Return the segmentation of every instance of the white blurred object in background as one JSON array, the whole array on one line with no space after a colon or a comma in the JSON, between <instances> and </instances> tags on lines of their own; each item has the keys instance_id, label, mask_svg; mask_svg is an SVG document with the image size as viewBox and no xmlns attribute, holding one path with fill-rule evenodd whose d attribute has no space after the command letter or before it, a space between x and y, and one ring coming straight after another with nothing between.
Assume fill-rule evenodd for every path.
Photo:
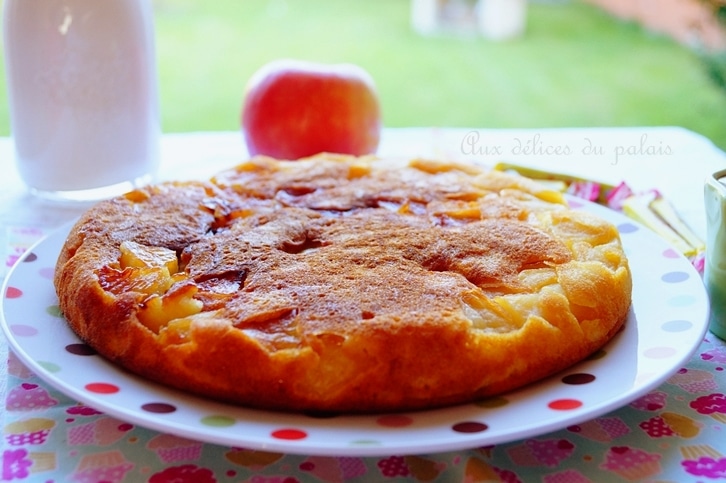
<instances>
[{"instance_id":1,"label":"white blurred object in background","mask_svg":"<svg viewBox=\"0 0 726 483\"><path fill-rule=\"evenodd\" d=\"M526 29L527 0L411 0L411 22L414 30L418 33L424 35L451 34L469 36L479 35L491 40L500 41L515 38L522 35Z\"/></svg>"},{"instance_id":2,"label":"white blurred object in background","mask_svg":"<svg viewBox=\"0 0 726 483\"><path fill-rule=\"evenodd\" d=\"M115 195L151 180L158 167L159 118L152 1L143 0L4 0L4 48L12 135L15 143L17 164L20 175L33 192L45 198L64 199L97 199Z\"/></svg>"},{"instance_id":3,"label":"white blurred object in background","mask_svg":"<svg viewBox=\"0 0 726 483\"><path fill-rule=\"evenodd\" d=\"M477 20L480 33L485 37L494 40L506 40L520 36L524 33L526 25L527 0L478 0L477 5Z\"/></svg>"}]
</instances>

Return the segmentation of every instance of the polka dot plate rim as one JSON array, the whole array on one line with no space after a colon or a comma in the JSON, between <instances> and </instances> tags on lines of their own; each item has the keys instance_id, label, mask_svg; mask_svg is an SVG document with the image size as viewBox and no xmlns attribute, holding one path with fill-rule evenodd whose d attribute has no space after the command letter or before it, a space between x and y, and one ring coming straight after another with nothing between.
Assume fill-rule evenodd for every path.
<instances>
[{"instance_id":1,"label":"polka dot plate rim","mask_svg":"<svg viewBox=\"0 0 726 483\"><path fill-rule=\"evenodd\" d=\"M44 381L75 400L123 420L162 432L211 443L256 450L295 454L334 456L379 456L395 454L425 454L469 449L533 437L574 425L623 407L663 383L686 363L703 339L708 325L709 304L701 278L689 261L652 232L621 214L592 203L570 198L571 207L595 213L617 225L633 272L633 303L625 328L601 351L561 373L521 389L480 402L427 411L369 415L293 414L249 409L208 400L156 384L121 370L96 354L76 337L58 312L52 277L54 263L71 225L55 231L28 250L4 280L0 302L0 325L16 355Z\"/></svg>"}]
</instances>

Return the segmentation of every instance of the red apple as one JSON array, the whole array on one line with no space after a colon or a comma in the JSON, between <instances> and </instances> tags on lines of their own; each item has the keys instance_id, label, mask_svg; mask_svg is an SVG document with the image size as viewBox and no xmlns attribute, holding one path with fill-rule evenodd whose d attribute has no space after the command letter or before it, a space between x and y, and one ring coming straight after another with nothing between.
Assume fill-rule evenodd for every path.
<instances>
[{"instance_id":1,"label":"red apple","mask_svg":"<svg viewBox=\"0 0 726 483\"><path fill-rule=\"evenodd\" d=\"M278 60L265 65L252 76L248 84L241 114L241 124L246 144L250 155L262 154L281 159L292 160L325 152L356 155L370 154L376 151L380 139L381 117L377 91L372 77L361 67L351 64L322 64L302 61Z\"/></svg>"}]
</instances>

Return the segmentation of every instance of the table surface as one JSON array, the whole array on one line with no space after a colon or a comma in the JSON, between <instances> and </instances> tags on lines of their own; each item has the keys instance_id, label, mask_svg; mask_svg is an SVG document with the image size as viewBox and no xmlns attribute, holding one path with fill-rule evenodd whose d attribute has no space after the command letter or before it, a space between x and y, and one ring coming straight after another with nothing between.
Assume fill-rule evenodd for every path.
<instances>
[{"instance_id":1,"label":"table surface","mask_svg":"<svg viewBox=\"0 0 726 483\"><path fill-rule=\"evenodd\" d=\"M661 386L619 409L580 424L522 440L453 452L413 455L387 455L371 457L285 454L211 444L160 433L110 416L76 402L39 378L8 351L6 340L0 336L0 401L5 403L2 419L2 461L0 481L224 482L363 481L409 480L418 481L536 481L570 483L590 481L706 481L726 478L726 344L708 332L690 360ZM608 128L505 130L450 128L385 128L378 154L397 157L425 156L492 165L500 161L587 178L614 185L624 181L635 191L656 189L668 199L696 234L705 240L706 224L703 203L703 181L711 173L726 168L726 155L701 136L677 127ZM15 171L12 141L0 137L0 279L4 278L16 259L35 241L78 216L88 205L54 204L31 197ZM157 179L204 179L247 158L241 135L235 132L166 133L161 139L161 168ZM694 402L700 399L713 401L709 412Z\"/></svg>"}]
</instances>

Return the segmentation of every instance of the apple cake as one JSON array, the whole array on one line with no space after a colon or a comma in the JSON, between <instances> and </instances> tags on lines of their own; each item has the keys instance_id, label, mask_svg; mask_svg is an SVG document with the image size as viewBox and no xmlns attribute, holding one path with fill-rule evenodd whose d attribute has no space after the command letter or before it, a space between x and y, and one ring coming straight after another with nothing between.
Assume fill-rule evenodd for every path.
<instances>
[{"instance_id":1,"label":"apple cake","mask_svg":"<svg viewBox=\"0 0 726 483\"><path fill-rule=\"evenodd\" d=\"M75 223L60 253L54 280L62 312L77 335L107 359L143 377L198 395L250 407L290 411L376 412L431 408L477 400L517 388L565 369L603 347L625 323L631 302L631 276L616 226L588 212L570 209L562 195L525 178L470 165L420 159L402 160L324 154L291 162L257 156L206 181L158 183L94 205Z\"/></svg>"}]
</instances>

